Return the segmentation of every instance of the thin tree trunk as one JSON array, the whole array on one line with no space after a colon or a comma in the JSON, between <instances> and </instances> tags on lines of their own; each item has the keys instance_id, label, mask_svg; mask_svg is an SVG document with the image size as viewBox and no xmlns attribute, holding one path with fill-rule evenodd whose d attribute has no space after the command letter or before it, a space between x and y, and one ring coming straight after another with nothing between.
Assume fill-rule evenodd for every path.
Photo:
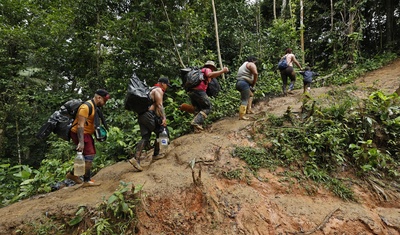
<instances>
[{"instance_id":1,"label":"thin tree trunk","mask_svg":"<svg viewBox=\"0 0 400 235\"><path fill-rule=\"evenodd\" d=\"M300 34L301 34L300 36L302 56L302 62L303 66L305 64L304 41L304 22L303 24L304 13L303 0L300 0Z\"/></svg>"},{"instance_id":2,"label":"thin tree trunk","mask_svg":"<svg viewBox=\"0 0 400 235\"><path fill-rule=\"evenodd\" d=\"M258 45L258 58L261 58L261 51L262 53L261 46L262 46L261 43L261 9L259 0L257 0L256 5L257 3L257 18L256 16L257 26L258 42L257 41Z\"/></svg>"},{"instance_id":3,"label":"thin tree trunk","mask_svg":"<svg viewBox=\"0 0 400 235\"><path fill-rule=\"evenodd\" d=\"M96 52L97 50L96 57L96 75L99 79L100 73L100 65L101 47L101 38L100 34L101 30L99 30L97 34L97 39ZM97 13L97 25L99 29L100 27L100 15L98 11Z\"/></svg>"},{"instance_id":4,"label":"thin tree trunk","mask_svg":"<svg viewBox=\"0 0 400 235\"><path fill-rule=\"evenodd\" d=\"M283 0L282 2L281 11L281 18L284 18L285 9L287 4L286 1L287 0Z\"/></svg>"},{"instance_id":5,"label":"thin tree trunk","mask_svg":"<svg viewBox=\"0 0 400 235\"><path fill-rule=\"evenodd\" d=\"M218 27L216 11L215 6L214 0L212 0L212 4L214 17L215 31L216 36L216 40L218 55L219 64L221 69L223 68L222 60L220 50L219 40ZM224 73L223 72L222 77L224 80L225 78Z\"/></svg>"},{"instance_id":6,"label":"thin tree trunk","mask_svg":"<svg viewBox=\"0 0 400 235\"><path fill-rule=\"evenodd\" d=\"M19 127L18 121L16 121L16 128L17 144L18 160L20 165L22 164L21 149L20 143L20 139L19 134L20 136Z\"/></svg>"},{"instance_id":7,"label":"thin tree trunk","mask_svg":"<svg viewBox=\"0 0 400 235\"><path fill-rule=\"evenodd\" d=\"M276 0L273 0L273 10L274 20L278 19L277 18L276 13Z\"/></svg>"},{"instance_id":8,"label":"thin tree trunk","mask_svg":"<svg viewBox=\"0 0 400 235\"><path fill-rule=\"evenodd\" d=\"M186 67L182 60L178 49L176 44L174 34L172 33L171 22L169 18L169 16L167 12L166 7L163 1L164 0L161 0L161 1L163 5L164 11L169 24L169 28L170 34L174 44L174 47L180 62L182 67Z\"/></svg>"},{"instance_id":9,"label":"thin tree trunk","mask_svg":"<svg viewBox=\"0 0 400 235\"><path fill-rule=\"evenodd\" d=\"M391 48L393 44L393 37L394 31L393 33L394 24L393 26L394 20L394 4L393 0L386 0L386 40L386 45L387 45Z\"/></svg>"},{"instance_id":10,"label":"thin tree trunk","mask_svg":"<svg viewBox=\"0 0 400 235\"><path fill-rule=\"evenodd\" d=\"M331 30L333 33L334 25L334 7L333 0L330 0L331 6Z\"/></svg>"}]
</instances>

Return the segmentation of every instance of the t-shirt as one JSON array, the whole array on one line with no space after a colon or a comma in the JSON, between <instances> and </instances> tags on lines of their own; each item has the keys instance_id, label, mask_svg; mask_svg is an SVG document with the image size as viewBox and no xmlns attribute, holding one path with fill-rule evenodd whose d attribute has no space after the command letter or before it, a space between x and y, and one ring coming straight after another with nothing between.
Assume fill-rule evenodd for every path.
<instances>
[{"instance_id":1,"label":"t-shirt","mask_svg":"<svg viewBox=\"0 0 400 235\"><path fill-rule=\"evenodd\" d=\"M193 89L197 90L201 90L206 92L208 86L208 82L209 83L211 79L208 78L208 74L213 71L209 68L202 68L201 70L204 75L205 83L204 81L200 82L200 84Z\"/></svg>"},{"instance_id":2,"label":"t-shirt","mask_svg":"<svg viewBox=\"0 0 400 235\"><path fill-rule=\"evenodd\" d=\"M86 122L84 126L84 134L90 134L90 135L94 134L95 130L94 120L95 114L95 107L92 101L91 100L87 102L90 102L92 106L92 112L90 116L89 115L89 107L88 105L84 103L80 106L78 110L77 115L72 125L73 126L71 129L72 132L77 133L78 127L78 116L82 116L86 118Z\"/></svg>"}]
</instances>

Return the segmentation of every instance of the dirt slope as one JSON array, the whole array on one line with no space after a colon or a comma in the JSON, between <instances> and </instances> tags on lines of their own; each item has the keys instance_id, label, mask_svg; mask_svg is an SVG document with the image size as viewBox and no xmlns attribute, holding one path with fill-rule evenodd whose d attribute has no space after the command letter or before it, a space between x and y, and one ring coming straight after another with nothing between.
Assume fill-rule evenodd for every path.
<instances>
[{"instance_id":1,"label":"dirt slope","mask_svg":"<svg viewBox=\"0 0 400 235\"><path fill-rule=\"evenodd\" d=\"M239 168L245 172L244 163L236 158L232 158L230 154L236 145L243 146L256 146L249 137L253 121L239 121L236 116L223 119L209 126L205 132L197 134L189 134L172 141L166 157L148 164L143 172L136 172L128 162L121 162L101 170L94 178L102 186L90 188L70 187L22 201L0 209L0 234L16 234L30 224L45 221L46 216L54 218L72 218L80 205L85 205L89 208L94 208L117 189L120 181L131 182L135 185L143 185L143 205L139 211L139 234L213 234L217 235L230 234L380 234L400 234L400 193L395 193L386 201L380 200L378 196L362 185L355 184L353 189L359 199L358 203L343 201L333 195L322 187L318 188L315 196L308 196L304 189L296 184L281 182L277 174L282 168L274 172L260 170L258 179L249 174L241 180L227 180L222 174ZM378 88L389 93L394 92L400 82L400 59L359 79L354 83L360 88L353 94L364 97L373 89ZM296 90L294 94L287 97L280 97L257 103L255 110L259 116L266 113L283 114L290 105L295 112L301 108L301 90ZM196 178L201 169L201 186L194 185L191 168L188 163L195 158L196 162L194 169ZM312 88L312 95L316 97L338 87Z\"/></svg>"}]
</instances>

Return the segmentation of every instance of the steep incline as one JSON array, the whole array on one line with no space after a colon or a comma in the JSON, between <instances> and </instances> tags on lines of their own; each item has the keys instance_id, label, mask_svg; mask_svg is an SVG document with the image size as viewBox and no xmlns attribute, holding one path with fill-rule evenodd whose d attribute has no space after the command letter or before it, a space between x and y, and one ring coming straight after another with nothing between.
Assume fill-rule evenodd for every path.
<instances>
[{"instance_id":1,"label":"steep incline","mask_svg":"<svg viewBox=\"0 0 400 235\"><path fill-rule=\"evenodd\" d=\"M309 234L400 234L400 193L395 193L385 202L362 185L354 185L353 189L359 199L359 203L345 202L334 196L322 187L318 188L315 196L308 196L304 189L293 182L281 181L277 174L285 169L278 169L274 172L260 170L258 179L249 174L241 180L227 180L222 173L241 168L245 173L245 164L236 158L231 157L231 153L235 146L256 146L249 137L254 121L239 121L237 117L229 117L210 125L204 133L190 134L173 140L166 157L148 164L143 172L136 172L128 162L121 162L100 171L94 178L102 186L90 188L70 187L28 199L0 209L0 234L18 234L17 230L24 230L31 224L44 222L49 218L72 218L80 204L93 209L110 196L118 187L120 181L143 185L143 204L139 211L139 234L212 234L216 235L229 234L288 234L313 231ZM400 82L400 59L359 79L353 84L360 88L353 94L364 98L375 87L387 92L394 92ZM301 108L301 91L299 90L287 97L280 97L257 103L255 109L257 118L267 113L283 114L290 105L295 112ZM341 87L325 87L312 89L312 95L316 97ZM193 181L192 170L188 163L194 159L197 161L194 170L196 178L201 170L200 185L196 186Z\"/></svg>"}]
</instances>

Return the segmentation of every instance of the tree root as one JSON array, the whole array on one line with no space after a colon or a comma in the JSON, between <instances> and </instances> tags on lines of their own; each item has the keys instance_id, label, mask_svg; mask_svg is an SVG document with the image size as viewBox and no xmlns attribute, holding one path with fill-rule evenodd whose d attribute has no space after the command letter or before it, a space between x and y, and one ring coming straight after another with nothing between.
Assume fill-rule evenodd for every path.
<instances>
[{"instance_id":1,"label":"tree root","mask_svg":"<svg viewBox=\"0 0 400 235\"><path fill-rule=\"evenodd\" d=\"M337 208L336 209L329 213L325 218L320 225L310 231L304 232L293 232L290 234L297 234L295 235L299 234L306 235L315 233L316 231L321 229L321 228L325 226L325 225L336 211L340 210L341 209Z\"/></svg>"}]
</instances>

